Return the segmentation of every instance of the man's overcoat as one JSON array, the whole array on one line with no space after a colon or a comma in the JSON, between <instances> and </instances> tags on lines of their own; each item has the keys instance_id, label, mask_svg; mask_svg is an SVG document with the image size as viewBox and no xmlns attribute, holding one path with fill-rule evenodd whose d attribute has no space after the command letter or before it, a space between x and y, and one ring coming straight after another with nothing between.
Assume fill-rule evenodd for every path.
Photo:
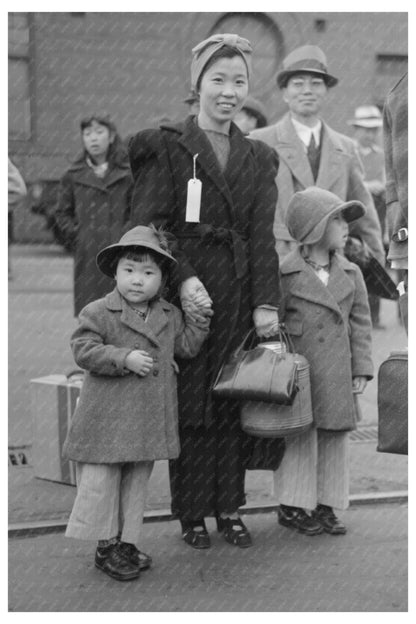
<instances>
[{"instance_id":1,"label":"man's overcoat","mask_svg":"<svg viewBox=\"0 0 416 624\"><path fill-rule=\"evenodd\" d=\"M332 259L328 284L324 285L311 267L306 263L298 249L288 254L281 262L281 281L283 294L281 316L293 341L296 352L305 356L310 365L313 413L316 427L328 430L353 430L356 425L356 415L352 390L352 377L364 376L371 380L373 373L371 356L371 322L366 289L360 269L341 255L335 254Z\"/></svg>"},{"instance_id":2,"label":"man's overcoat","mask_svg":"<svg viewBox=\"0 0 416 624\"><path fill-rule=\"evenodd\" d=\"M288 249L287 243L294 243L285 224L285 216L289 202L294 193L311 186L316 186L330 191L345 201L358 200L366 206L366 214L350 226L350 233L357 235L365 241L378 260L384 265L385 257L382 241L380 224L371 195L365 186L362 166L352 139L331 129L327 124L323 123L320 163L316 182L314 179L304 145L298 136L288 113L274 125L253 131L250 136L263 141L275 149L279 156L279 168L276 180L278 195L273 228L278 250Z\"/></svg>"},{"instance_id":3,"label":"man's overcoat","mask_svg":"<svg viewBox=\"0 0 416 624\"><path fill-rule=\"evenodd\" d=\"M67 457L76 461L92 463L107 463L177 458L179 451L176 381L178 368L174 359L175 354L183 358L195 356L208 332L208 321L205 327L198 327L188 319L184 325L182 313L174 306L162 299L152 304L146 322L130 307L115 289L103 299L91 303L82 310L79 319L79 326L72 336L71 344L76 363L86 371L79 401L64 448ZM129 352L137 349L147 351L154 361L153 368L148 375L141 377L124 367L125 359Z\"/></svg>"}]
</instances>

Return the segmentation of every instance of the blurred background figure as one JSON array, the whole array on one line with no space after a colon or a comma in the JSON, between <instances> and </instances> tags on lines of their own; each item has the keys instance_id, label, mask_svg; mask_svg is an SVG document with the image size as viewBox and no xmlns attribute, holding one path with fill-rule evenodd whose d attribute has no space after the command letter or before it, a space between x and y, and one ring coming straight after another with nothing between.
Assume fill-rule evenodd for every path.
<instances>
[{"instance_id":1,"label":"blurred background figure","mask_svg":"<svg viewBox=\"0 0 416 624\"><path fill-rule=\"evenodd\" d=\"M354 118L348 121L349 125L353 127L357 149L364 168L364 182L373 199L380 223L384 244L387 251L388 241L386 227L386 207L385 196L386 182L384 152L380 145L381 140L382 116L380 110L374 105L359 106L355 111ZM369 302L373 327L377 329L385 329L380 322L380 296L369 292Z\"/></svg>"},{"instance_id":2,"label":"blurred background figure","mask_svg":"<svg viewBox=\"0 0 416 624\"><path fill-rule=\"evenodd\" d=\"M267 126L267 117L265 109L261 102L253 97L248 96L245 101L243 108L239 111L235 117L234 122L245 135L255 129Z\"/></svg>"},{"instance_id":3,"label":"blurred background figure","mask_svg":"<svg viewBox=\"0 0 416 624\"><path fill-rule=\"evenodd\" d=\"M74 250L74 313L77 317L81 309L90 302L104 296L114 288L114 282L98 270L95 259L99 250L119 239L128 227L132 187L132 181L127 153L114 124L107 115L93 114L82 120L80 124L82 152L64 175L60 183L56 213L57 224L64 237Z\"/></svg>"},{"instance_id":4,"label":"blurred background figure","mask_svg":"<svg viewBox=\"0 0 416 624\"><path fill-rule=\"evenodd\" d=\"M188 94L186 98L182 101L188 105L188 111L190 115L197 115L199 112L200 108L199 101L199 97L197 93L195 93L195 91L191 89Z\"/></svg>"},{"instance_id":5,"label":"blurred background figure","mask_svg":"<svg viewBox=\"0 0 416 624\"><path fill-rule=\"evenodd\" d=\"M13 242L14 238L13 231L13 208L17 205L26 197L27 193L26 185L21 174L15 165L8 158L8 280L13 279L10 260L10 246Z\"/></svg>"}]
</instances>

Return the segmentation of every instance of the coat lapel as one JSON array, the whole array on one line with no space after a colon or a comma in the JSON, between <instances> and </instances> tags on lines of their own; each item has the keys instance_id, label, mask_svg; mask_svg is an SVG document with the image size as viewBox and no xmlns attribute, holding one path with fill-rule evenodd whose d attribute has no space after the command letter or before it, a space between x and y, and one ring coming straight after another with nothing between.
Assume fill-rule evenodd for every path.
<instances>
[{"instance_id":1,"label":"coat lapel","mask_svg":"<svg viewBox=\"0 0 416 624\"><path fill-rule=\"evenodd\" d=\"M277 147L279 155L286 164L295 178L300 182L302 186L306 188L315 184L311 168L303 145L296 132L288 114L279 124L279 132L276 128L277 138Z\"/></svg>"},{"instance_id":2,"label":"coat lapel","mask_svg":"<svg viewBox=\"0 0 416 624\"><path fill-rule=\"evenodd\" d=\"M322 140L319 170L316 185L322 188L330 189L331 187L344 170L342 162L344 158L344 150L338 138L332 130L325 124L323 124Z\"/></svg>"},{"instance_id":3,"label":"coat lapel","mask_svg":"<svg viewBox=\"0 0 416 624\"><path fill-rule=\"evenodd\" d=\"M168 317L166 311L170 308L168 303L161 301L157 301L152 304L147 320L145 321L134 311L120 295L116 288L110 294L106 296L106 304L108 309L115 311L121 311L121 315L120 319L122 323L136 332L143 335L152 343L157 347L161 347L158 336L168 324Z\"/></svg>"},{"instance_id":4,"label":"coat lapel","mask_svg":"<svg viewBox=\"0 0 416 624\"><path fill-rule=\"evenodd\" d=\"M354 289L353 283L348 277L345 272L349 267L353 270L351 264L343 257L336 255L332 259L328 286L324 285L312 269L303 259L298 248L287 256L282 263L281 271L283 275L288 274L294 274L290 284L290 294L298 297L327 307L341 314L339 303L347 297Z\"/></svg>"}]
</instances>

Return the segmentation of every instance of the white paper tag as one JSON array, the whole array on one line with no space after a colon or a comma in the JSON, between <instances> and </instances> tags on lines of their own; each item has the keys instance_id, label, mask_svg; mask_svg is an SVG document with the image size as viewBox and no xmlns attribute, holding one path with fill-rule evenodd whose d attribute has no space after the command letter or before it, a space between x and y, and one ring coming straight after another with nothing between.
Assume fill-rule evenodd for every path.
<instances>
[{"instance_id":1,"label":"white paper tag","mask_svg":"<svg viewBox=\"0 0 416 624\"><path fill-rule=\"evenodd\" d=\"M200 222L200 212L201 198L202 184L200 180L196 178L193 178L188 181L187 192L186 217L185 218L186 222Z\"/></svg>"}]
</instances>

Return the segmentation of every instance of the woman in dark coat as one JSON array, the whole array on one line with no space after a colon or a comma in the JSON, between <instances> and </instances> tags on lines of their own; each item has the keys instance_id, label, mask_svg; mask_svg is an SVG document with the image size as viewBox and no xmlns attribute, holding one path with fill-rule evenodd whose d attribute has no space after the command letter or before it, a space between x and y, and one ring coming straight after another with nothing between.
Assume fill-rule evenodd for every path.
<instances>
[{"instance_id":1,"label":"woman in dark coat","mask_svg":"<svg viewBox=\"0 0 416 624\"><path fill-rule=\"evenodd\" d=\"M80 125L83 148L83 152L64 175L60 185L56 218L58 226L66 240L74 247L74 308L76 317L86 304L108 294L114 287L115 282L98 271L95 262L95 258L99 250L119 239L126 229L129 216L132 186L132 181L127 154L112 122L107 116L93 115L82 120Z\"/></svg>"},{"instance_id":2,"label":"woman in dark coat","mask_svg":"<svg viewBox=\"0 0 416 624\"><path fill-rule=\"evenodd\" d=\"M212 302L213 312L210 334L199 355L190 363L181 360L178 388L181 455L170 464L172 512L180 518L184 541L195 548L207 548L211 544L204 520L205 516L216 515L218 528L228 542L241 547L251 546L250 534L238 515L238 508L245 504L244 483L244 463L249 439L241 432L238 406L231 402L212 400L211 388L221 364L240 343L254 323L258 334L266 337L274 334L278 323L277 307L279 302L278 260L274 247L272 228L277 191L274 181L278 164L275 152L261 142L247 139L231 121L241 108L248 91L251 45L236 35L215 35L193 48L192 83L200 97L200 113L180 123L163 125L160 129L140 131L130 142L129 152L134 184L131 221L136 225L153 223L166 229L175 239L178 264L175 289L170 295L174 300L179 290L182 307L198 312L194 304L198 297L202 305ZM189 180L196 177L202 184L200 200L187 194Z\"/></svg>"}]
</instances>

